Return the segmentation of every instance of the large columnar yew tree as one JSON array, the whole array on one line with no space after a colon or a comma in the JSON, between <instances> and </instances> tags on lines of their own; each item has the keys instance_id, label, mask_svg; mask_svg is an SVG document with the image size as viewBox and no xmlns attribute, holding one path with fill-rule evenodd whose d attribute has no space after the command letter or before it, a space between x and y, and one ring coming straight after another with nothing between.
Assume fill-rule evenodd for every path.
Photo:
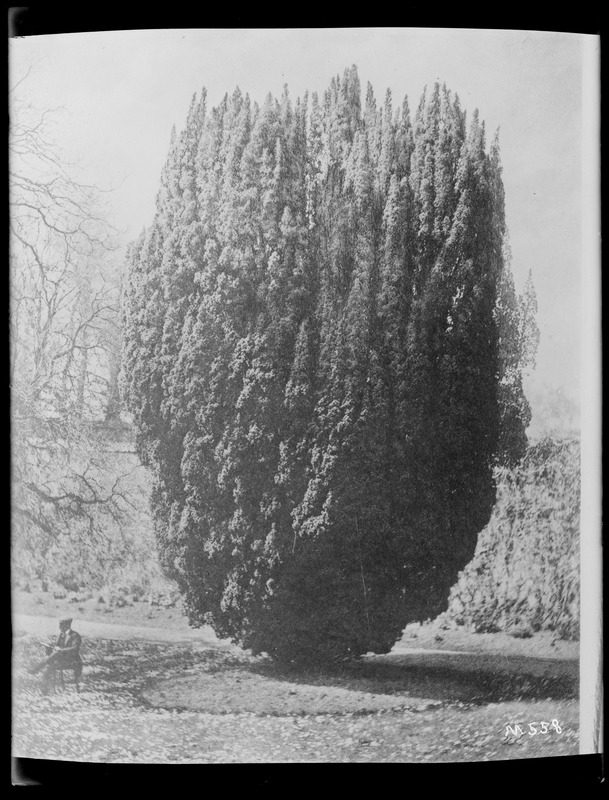
<instances>
[{"instance_id":1,"label":"large columnar yew tree","mask_svg":"<svg viewBox=\"0 0 609 800\"><path fill-rule=\"evenodd\" d=\"M259 106L238 90L208 111L205 96L194 98L182 134L173 134L152 224L131 247L125 321L125 390L137 426L140 454L154 474L153 509L163 565L181 585L192 624L210 623L219 635L282 659L316 659L390 650L407 621L429 618L444 609L456 576L473 555L478 533L488 521L495 500L494 465L521 456L529 414L519 369L521 315L507 260L501 171L497 141L487 150L484 127L475 111L469 123L457 97L438 85L424 95L412 120L407 101L394 109L390 92L378 106L370 86L362 108L359 78L354 67L332 80L326 94L292 102L287 91Z\"/></svg>"}]
</instances>

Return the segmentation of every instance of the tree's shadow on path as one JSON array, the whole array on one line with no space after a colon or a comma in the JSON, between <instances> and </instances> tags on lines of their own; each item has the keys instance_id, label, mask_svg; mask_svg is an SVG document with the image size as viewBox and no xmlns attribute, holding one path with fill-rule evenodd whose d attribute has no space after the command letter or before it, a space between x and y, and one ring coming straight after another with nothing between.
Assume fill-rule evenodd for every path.
<instances>
[{"instance_id":1,"label":"tree's shadow on path","mask_svg":"<svg viewBox=\"0 0 609 800\"><path fill-rule=\"evenodd\" d=\"M548 659L472 653L453 653L417 650L410 653L401 652L380 656L368 656L338 665L315 669L298 670L264 662L253 665L247 669L273 680L316 686L332 686L369 693L423 698L445 702L457 701L473 703L487 703L517 700L576 699L579 693L579 667L577 661L562 659Z\"/></svg>"}]
</instances>

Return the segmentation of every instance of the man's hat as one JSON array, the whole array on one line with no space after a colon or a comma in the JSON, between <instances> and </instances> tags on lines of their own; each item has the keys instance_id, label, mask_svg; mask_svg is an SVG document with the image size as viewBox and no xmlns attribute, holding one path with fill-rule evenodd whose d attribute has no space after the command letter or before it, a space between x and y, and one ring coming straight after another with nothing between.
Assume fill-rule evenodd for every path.
<instances>
[{"instance_id":1,"label":"man's hat","mask_svg":"<svg viewBox=\"0 0 609 800\"><path fill-rule=\"evenodd\" d=\"M72 623L73 619L69 617L64 617L59 620L60 624L63 623Z\"/></svg>"}]
</instances>

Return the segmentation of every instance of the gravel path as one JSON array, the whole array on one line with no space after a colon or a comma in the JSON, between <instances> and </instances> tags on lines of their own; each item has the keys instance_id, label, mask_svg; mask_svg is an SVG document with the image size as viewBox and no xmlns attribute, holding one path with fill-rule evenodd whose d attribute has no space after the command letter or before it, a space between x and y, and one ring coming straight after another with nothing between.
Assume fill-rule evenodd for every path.
<instances>
[{"instance_id":1,"label":"gravel path","mask_svg":"<svg viewBox=\"0 0 609 800\"><path fill-rule=\"evenodd\" d=\"M77 619L74 623L74 628L84 637L118 640L133 639L154 642L183 642L192 641L210 644L214 646L231 644L218 639L212 629L208 627L175 630L161 627L128 625L114 622L101 622ZM58 621L56 617L40 616L19 613L15 613L12 620L13 628L13 634L18 637L27 634L46 638L58 634Z\"/></svg>"}]
</instances>

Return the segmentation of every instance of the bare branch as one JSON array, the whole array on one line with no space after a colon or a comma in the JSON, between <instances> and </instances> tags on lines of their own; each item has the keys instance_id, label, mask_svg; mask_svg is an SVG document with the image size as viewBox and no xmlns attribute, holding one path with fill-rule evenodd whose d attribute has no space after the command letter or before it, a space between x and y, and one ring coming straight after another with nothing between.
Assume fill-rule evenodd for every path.
<instances>
[{"instance_id":1,"label":"bare branch","mask_svg":"<svg viewBox=\"0 0 609 800\"><path fill-rule=\"evenodd\" d=\"M120 278L111 279L109 270L117 268L107 258L113 247L111 228L96 208L100 189L76 180L48 134L51 109L38 114L17 101L12 108L9 145L10 165L10 294L12 421L14 428L13 493L21 540L45 553L51 546L80 542L84 549L113 543L107 530L120 525L138 508L131 483L137 462L128 469L116 469L116 457L93 420L105 419L119 347Z\"/></svg>"}]
</instances>

